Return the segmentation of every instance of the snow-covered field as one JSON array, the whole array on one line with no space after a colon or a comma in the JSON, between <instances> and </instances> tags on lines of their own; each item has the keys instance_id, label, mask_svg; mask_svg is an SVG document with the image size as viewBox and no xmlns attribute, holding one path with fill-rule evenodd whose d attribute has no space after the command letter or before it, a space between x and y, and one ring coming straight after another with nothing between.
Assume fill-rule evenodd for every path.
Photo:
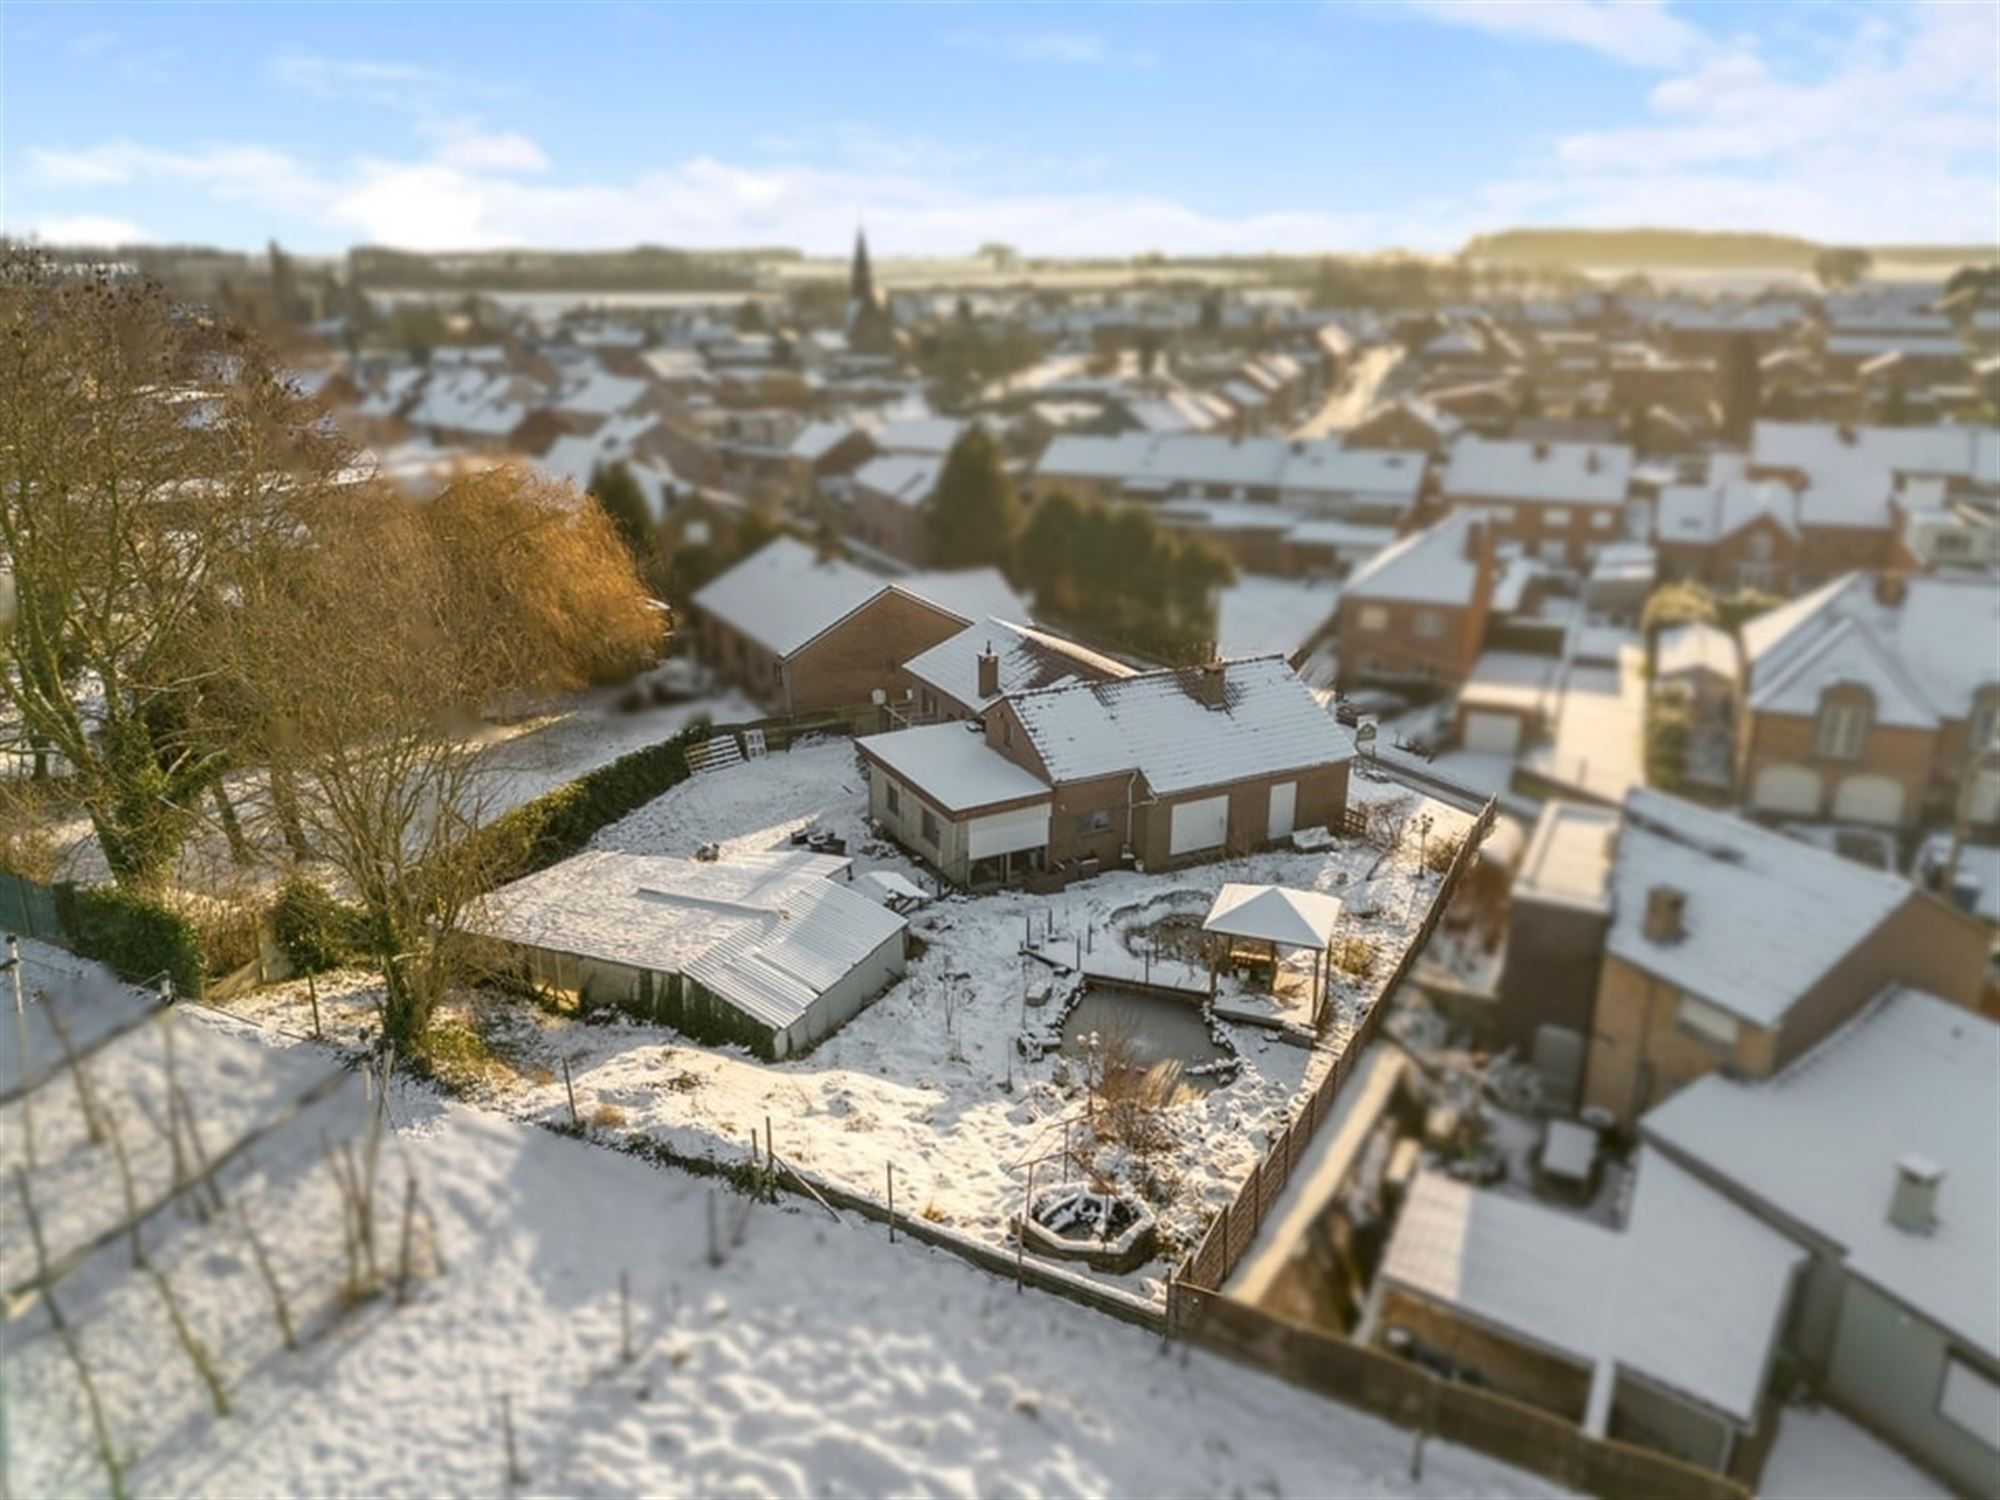
<instances>
[{"instance_id":1,"label":"snow-covered field","mask_svg":"<svg viewBox=\"0 0 2000 1500\"><path fill-rule=\"evenodd\" d=\"M1252 1026L1225 1027L1244 1061L1235 1082L1204 1094L1187 1090L1164 1115L1165 1143L1142 1159L1111 1143L1086 1151L1089 1170L1143 1192L1163 1225L1163 1258L1119 1281L1133 1291L1161 1298L1172 1256L1192 1246L1211 1215L1231 1198L1308 1083L1331 1065L1340 1037L1359 1020L1421 915L1437 877L1416 872L1415 846L1387 857L1361 842L1319 853L1268 852L1161 876L1110 873L1051 897L1013 893L940 899L911 918L926 948L905 979L809 1056L774 1066L736 1049L697 1045L671 1031L626 1020L586 1025L501 999L484 1004L481 1024L512 1068L495 1072L483 1101L528 1120L567 1119L566 1060L583 1117L606 1111L605 1135L636 1131L694 1157L742 1161L768 1120L778 1154L851 1190L882 1197L893 1165L899 1206L1003 1244L1033 1171L1046 1184L1068 1146L1087 1147L1085 1090L1073 1064L1057 1056L1025 1063L1014 1045L1025 1024L1040 1021L1025 992L1049 972L1019 953L1027 933L1090 934L1093 947L1118 943L1125 927L1207 902L1225 881L1265 881L1340 892L1350 907L1341 927L1377 944L1374 974L1335 985L1328 1044L1308 1051ZM687 855L707 840L731 850L768 848L813 821L846 837L858 868L919 872L895 850L867 839L863 784L849 741L815 744L691 780L599 835L596 845L638 853ZM350 1038L372 1023L374 979L361 974L321 979L320 1004L331 1035ZM237 1013L297 1032L306 1027L304 986L292 983L231 1002ZM1436 820L1433 839L1466 825L1461 813L1409 798L1408 813L1427 807ZM1356 790L1378 797L1408 794L1356 781Z\"/></svg>"},{"instance_id":2,"label":"snow-covered field","mask_svg":"<svg viewBox=\"0 0 2000 1500\"><path fill-rule=\"evenodd\" d=\"M753 1204L692 1178L398 1085L390 1090L384 1175L398 1201L406 1163L434 1212L443 1273L418 1276L406 1306L386 1294L343 1308L332 1297L343 1255L321 1137L353 1137L366 1108L356 1077L267 1138L225 1172L225 1193L259 1224L292 1304L300 1348L284 1350L260 1280L226 1225L165 1210L151 1222L145 1247L210 1355L231 1411L219 1419L123 1237L98 1250L62 1287L60 1306L80 1336L129 1493L433 1495L527 1493L796 1495L975 1494L1526 1496L1552 1493L1539 1481L1449 1446L1427 1444L1421 1483L1409 1480L1409 1435L1237 1365L1161 1347L1158 1339L1039 1293L1022 1293L952 1258L806 1206ZM9 1487L22 1496L106 1491L79 1382L41 1304L9 1309L3 1379ZM328 1072L327 1053L269 1049L241 1024L195 1011L172 1020L180 1075L213 1148L239 1135ZM73 1088L62 1079L36 1093L38 1169L29 1175L53 1256L124 1214L106 1147L85 1144ZM100 1096L143 1134L137 1098L158 1095L164 1054L156 1021L106 1046L90 1069ZM71 1010L80 1038L133 1002L107 983ZM22 1217L11 1194L0 1228L11 1283L25 1255ZM0 1153L9 1171L23 1162L17 1106L8 1106ZM629 1282L631 1358L621 1358L620 1276ZM154 1154L134 1171L156 1187L167 1166ZM722 1264L709 1256L711 1211L721 1225ZM502 1404L511 1416L516 1474L511 1485ZM391 1261L396 1233L378 1234Z\"/></svg>"}]
</instances>

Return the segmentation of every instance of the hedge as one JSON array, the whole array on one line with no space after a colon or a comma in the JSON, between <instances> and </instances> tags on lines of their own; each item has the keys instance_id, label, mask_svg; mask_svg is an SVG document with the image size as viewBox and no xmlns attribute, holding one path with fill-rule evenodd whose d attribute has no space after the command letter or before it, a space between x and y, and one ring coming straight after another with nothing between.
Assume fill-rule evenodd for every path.
<instances>
[{"instance_id":1,"label":"hedge","mask_svg":"<svg viewBox=\"0 0 2000 1500\"><path fill-rule=\"evenodd\" d=\"M494 885L537 872L582 850L597 832L640 808L689 776L688 745L707 739L712 731L706 720L697 720L672 739L625 755L514 808L487 825L475 837L490 844L494 857Z\"/></svg>"},{"instance_id":2,"label":"hedge","mask_svg":"<svg viewBox=\"0 0 2000 1500\"><path fill-rule=\"evenodd\" d=\"M164 972L172 979L177 993L193 997L202 994L206 977L205 959L194 927L182 916L154 902L111 886L80 888L66 885L56 887L59 919L76 954L102 962L128 981L145 982Z\"/></svg>"},{"instance_id":3,"label":"hedge","mask_svg":"<svg viewBox=\"0 0 2000 1500\"><path fill-rule=\"evenodd\" d=\"M272 911L273 938L297 974L324 972L351 962L363 945L365 917L357 907L337 901L320 883L302 875L295 875L282 886Z\"/></svg>"}]
</instances>

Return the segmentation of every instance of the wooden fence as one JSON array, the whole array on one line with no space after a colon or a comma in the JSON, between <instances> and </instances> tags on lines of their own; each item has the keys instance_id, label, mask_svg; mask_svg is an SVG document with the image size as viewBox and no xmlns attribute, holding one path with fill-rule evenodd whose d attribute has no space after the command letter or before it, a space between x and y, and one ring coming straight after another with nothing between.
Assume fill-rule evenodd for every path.
<instances>
[{"instance_id":1,"label":"wooden fence","mask_svg":"<svg viewBox=\"0 0 2000 1500\"><path fill-rule=\"evenodd\" d=\"M1333 1065L1249 1175L1236 1196L1213 1220L1199 1245L1175 1273L1175 1281L1217 1292L1242 1258L1306 1154L1312 1138L1333 1108L1343 1086L1387 1013L1392 998L1447 909L1458 884L1496 816L1496 803L1490 799L1474 820L1426 909L1422 922L1353 1034L1347 1039Z\"/></svg>"},{"instance_id":2,"label":"wooden fence","mask_svg":"<svg viewBox=\"0 0 2000 1500\"><path fill-rule=\"evenodd\" d=\"M1732 1478L1629 1443L1591 1437L1566 1419L1487 1390L1442 1380L1409 1361L1321 1332L1179 1280L1170 1289L1169 1323L1176 1335L1213 1352L1262 1367L1298 1385L1413 1431L1413 1450L1429 1437L1471 1449L1577 1492L1607 1496L1646 1496L1653 1500L1749 1500L1750 1490Z\"/></svg>"}]
</instances>

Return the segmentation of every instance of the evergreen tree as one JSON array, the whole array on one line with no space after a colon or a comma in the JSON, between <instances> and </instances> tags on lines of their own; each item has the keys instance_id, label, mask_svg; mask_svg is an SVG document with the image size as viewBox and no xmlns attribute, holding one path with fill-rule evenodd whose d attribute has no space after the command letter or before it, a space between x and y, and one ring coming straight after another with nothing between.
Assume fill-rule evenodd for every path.
<instances>
[{"instance_id":1,"label":"evergreen tree","mask_svg":"<svg viewBox=\"0 0 2000 1500\"><path fill-rule=\"evenodd\" d=\"M944 569L991 565L1006 566L1011 562L1014 538L1021 524L1021 506L995 443L982 426L974 423L953 446L942 471L927 517L933 564Z\"/></svg>"},{"instance_id":2,"label":"evergreen tree","mask_svg":"<svg viewBox=\"0 0 2000 1500\"><path fill-rule=\"evenodd\" d=\"M650 577L659 561L658 536L640 485L627 466L622 462L594 468L588 480L588 491L613 523L642 577Z\"/></svg>"}]
</instances>

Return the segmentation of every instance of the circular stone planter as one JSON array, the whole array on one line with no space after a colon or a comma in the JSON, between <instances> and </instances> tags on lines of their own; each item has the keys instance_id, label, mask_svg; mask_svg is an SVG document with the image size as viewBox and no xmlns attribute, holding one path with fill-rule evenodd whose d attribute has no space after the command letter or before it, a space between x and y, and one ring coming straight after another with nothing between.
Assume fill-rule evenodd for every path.
<instances>
[{"instance_id":1,"label":"circular stone planter","mask_svg":"<svg viewBox=\"0 0 2000 1500\"><path fill-rule=\"evenodd\" d=\"M1034 1198L1026 1224L1016 1221L1017 1232L1023 1234L1028 1248L1051 1259L1082 1260L1093 1268L1117 1274L1134 1270L1151 1260L1157 1237L1157 1220L1148 1205L1127 1194L1094 1193L1080 1184L1047 1189Z\"/></svg>"}]
</instances>

